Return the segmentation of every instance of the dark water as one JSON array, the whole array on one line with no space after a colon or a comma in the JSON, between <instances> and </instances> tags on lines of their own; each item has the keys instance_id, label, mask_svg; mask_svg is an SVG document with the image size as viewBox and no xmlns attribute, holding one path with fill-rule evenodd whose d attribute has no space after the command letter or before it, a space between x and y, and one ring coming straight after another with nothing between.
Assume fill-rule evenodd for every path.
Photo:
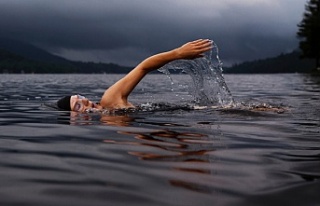
<instances>
[{"instance_id":1,"label":"dark water","mask_svg":"<svg viewBox=\"0 0 320 206\"><path fill-rule=\"evenodd\" d=\"M80 93L91 99L98 101L104 90L121 76L115 75L0 75L0 205L169 205L246 205L320 205L320 95L320 78L296 74L279 75L225 75L227 84L236 102L246 105L274 105L287 109L283 114L272 111L256 111L248 109L221 109L205 108L197 110L187 109L184 105L192 105L193 96L189 94L190 78L185 75L172 75L173 85L165 75L150 75L137 87L131 97L131 102L139 105L149 103L161 103L159 108L125 114L102 114L98 113L80 114L57 111L44 106L43 102L52 102L61 96L73 93Z\"/></svg>"}]
</instances>

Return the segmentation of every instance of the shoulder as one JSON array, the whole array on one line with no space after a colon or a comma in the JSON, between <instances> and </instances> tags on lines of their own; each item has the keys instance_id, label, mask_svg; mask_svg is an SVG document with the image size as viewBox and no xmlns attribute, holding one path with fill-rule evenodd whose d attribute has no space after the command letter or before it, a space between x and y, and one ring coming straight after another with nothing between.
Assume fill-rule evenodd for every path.
<instances>
[{"instance_id":1,"label":"shoulder","mask_svg":"<svg viewBox=\"0 0 320 206\"><path fill-rule=\"evenodd\" d=\"M117 97L114 98L110 97L110 98L104 95L103 96L100 102L100 106L105 109L117 109L130 108L134 108L134 105L129 102L125 99L124 99Z\"/></svg>"}]
</instances>

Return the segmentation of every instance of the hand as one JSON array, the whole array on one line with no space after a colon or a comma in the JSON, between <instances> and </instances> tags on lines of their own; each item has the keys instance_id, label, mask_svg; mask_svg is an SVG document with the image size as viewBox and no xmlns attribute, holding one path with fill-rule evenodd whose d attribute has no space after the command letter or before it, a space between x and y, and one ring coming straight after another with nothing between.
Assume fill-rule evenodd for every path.
<instances>
[{"instance_id":1,"label":"hand","mask_svg":"<svg viewBox=\"0 0 320 206\"><path fill-rule=\"evenodd\" d=\"M212 41L207 39L201 39L190 42L189 42L176 49L177 55L178 53L178 58L183 59L192 59L202 57L204 56L203 52L204 53L212 49L213 48Z\"/></svg>"}]
</instances>

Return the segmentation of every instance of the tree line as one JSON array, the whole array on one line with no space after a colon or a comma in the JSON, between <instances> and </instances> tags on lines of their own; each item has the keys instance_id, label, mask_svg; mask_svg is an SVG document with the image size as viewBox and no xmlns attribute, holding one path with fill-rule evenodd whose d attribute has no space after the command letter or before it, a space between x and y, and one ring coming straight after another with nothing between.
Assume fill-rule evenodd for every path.
<instances>
[{"instance_id":1,"label":"tree line","mask_svg":"<svg viewBox=\"0 0 320 206\"><path fill-rule=\"evenodd\" d=\"M297 35L300 40L299 47L301 49L302 53L301 57L304 58L314 59L315 61L315 66L313 70L315 71L320 70L320 0L309 0L305 6L305 10L302 21L298 25L298 30Z\"/></svg>"}]
</instances>

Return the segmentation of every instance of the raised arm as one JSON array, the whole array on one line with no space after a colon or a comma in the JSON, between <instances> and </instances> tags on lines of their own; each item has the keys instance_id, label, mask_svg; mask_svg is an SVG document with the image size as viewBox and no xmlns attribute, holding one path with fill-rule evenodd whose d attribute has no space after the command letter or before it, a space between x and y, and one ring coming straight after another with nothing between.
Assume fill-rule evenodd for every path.
<instances>
[{"instance_id":1,"label":"raised arm","mask_svg":"<svg viewBox=\"0 0 320 206\"><path fill-rule=\"evenodd\" d=\"M178 48L165 52L157 54L148 58L143 61L138 65L129 73L105 91L100 102L101 106L105 108L118 108L133 107L127 100L129 95L136 86L143 78L146 74L161 67L170 62L175 60L182 59L192 59L202 57L204 52L209 51L212 47L212 41L205 39L206 40L200 39L185 44Z\"/></svg>"}]
</instances>

